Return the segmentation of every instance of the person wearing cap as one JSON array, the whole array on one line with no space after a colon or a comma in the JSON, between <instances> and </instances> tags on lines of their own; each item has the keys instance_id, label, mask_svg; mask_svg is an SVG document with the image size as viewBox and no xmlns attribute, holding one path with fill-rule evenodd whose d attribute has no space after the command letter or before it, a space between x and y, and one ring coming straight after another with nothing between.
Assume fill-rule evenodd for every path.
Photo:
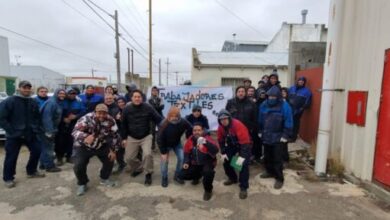
<instances>
[{"instance_id":1,"label":"person wearing cap","mask_svg":"<svg viewBox=\"0 0 390 220\"><path fill-rule=\"evenodd\" d=\"M198 123L202 124L202 126L205 132L208 133L209 133L209 128L210 130L208 119L205 115L202 114L202 110L201 106L197 105L194 105L192 109L192 114L187 115L185 118L191 125L195 125L193 124ZM186 138L190 137L192 135L192 131L191 130L186 133Z\"/></svg>"},{"instance_id":2,"label":"person wearing cap","mask_svg":"<svg viewBox=\"0 0 390 220\"><path fill-rule=\"evenodd\" d=\"M63 108L63 112L60 124L59 125L58 134L55 138L55 150L57 161L56 165L61 167L64 163L64 158L67 163L72 163L71 159L73 146L73 141L72 132L75 125L78 119L82 117L85 114L86 110L81 100L77 98L77 90L73 88L68 88L66 91L66 97L64 101Z\"/></svg>"},{"instance_id":3,"label":"person wearing cap","mask_svg":"<svg viewBox=\"0 0 390 220\"><path fill-rule=\"evenodd\" d=\"M44 103L40 110L42 117L42 123L44 132L41 138L43 143L43 147L40 159L41 164L41 168L46 170L46 172L58 172L62 170L56 166L54 161L55 137L58 135L60 122L62 121L63 110L64 102L66 95L66 91L63 89L57 89L52 97L48 101Z\"/></svg>"},{"instance_id":4,"label":"person wearing cap","mask_svg":"<svg viewBox=\"0 0 390 220\"><path fill-rule=\"evenodd\" d=\"M159 113L161 117L163 117L163 113L162 112L164 108L164 104L163 100L159 97L159 91L158 87L154 86L151 90L151 96L148 101L151 106ZM156 149L156 125L154 124L152 126L154 128L152 131L153 138L152 143L152 150L154 150Z\"/></svg>"},{"instance_id":5,"label":"person wearing cap","mask_svg":"<svg viewBox=\"0 0 390 220\"><path fill-rule=\"evenodd\" d=\"M180 184L184 184L184 180L180 179L179 174L183 164L183 147L181 142L181 138L184 133L192 130L191 124L185 119L181 117L180 110L178 107L172 106L167 115L166 119L163 120L159 128L158 137L158 145L160 150L161 156L160 168L161 168L162 181L161 183L162 187L168 187L168 173L169 153L172 149L175 153L177 158L176 171L175 169L174 181Z\"/></svg>"},{"instance_id":6,"label":"person wearing cap","mask_svg":"<svg viewBox=\"0 0 390 220\"><path fill-rule=\"evenodd\" d=\"M118 132L118 128L114 119L109 114L107 106L103 104L98 104L95 109L95 111L87 114L78 120L72 133L74 140L73 158L74 166L73 170L77 179L78 188L77 193L78 196L84 195L87 189L87 184L89 181L87 174L87 167L91 158L96 155L102 163L102 167L100 170L100 184L109 187L117 186L115 182L110 180L109 178L111 174L116 156L116 152L120 146L120 140Z\"/></svg>"},{"instance_id":7,"label":"person wearing cap","mask_svg":"<svg viewBox=\"0 0 390 220\"><path fill-rule=\"evenodd\" d=\"M17 159L22 145L25 144L30 152L30 156L26 168L28 178L40 177L44 177L45 175L37 170L39 159L41 152L41 147L38 141L38 135L42 133L42 123L38 105L36 101L31 97L32 87L31 83L27 81L21 81L18 86L17 94L9 97L0 103L0 127L4 129L6 133L6 139L4 148L5 150L5 156L3 170L3 180L6 187L11 188L16 185L14 180L16 172Z\"/></svg>"},{"instance_id":8,"label":"person wearing cap","mask_svg":"<svg viewBox=\"0 0 390 220\"><path fill-rule=\"evenodd\" d=\"M229 179L223 183L226 186L236 184L238 179L240 183L239 185L240 189L239 198L242 199L247 199L247 190L249 187L249 166L251 155L251 138L248 130L244 124L238 120L233 118L228 111L223 109L219 112L218 116L218 120L219 126L217 132L218 142L221 149L221 157L223 161L223 165L225 173ZM231 159L237 155L238 157L237 162L242 168L240 172L238 178L236 172L234 168L230 165Z\"/></svg>"},{"instance_id":9,"label":"person wearing cap","mask_svg":"<svg viewBox=\"0 0 390 220\"><path fill-rule=\"evenodd\" d=\"M247 89L252 86L252 84L251 86L252 82L250 79L246 79L243 81L245 89Z\"/></svg>"},{"instance_id":10,"label":"person wearing cap","mask_svg":"<svg viewBox=\"0 0 390 220\"><path fill-rule=\"evenodd\" d=\"M259 126L259 137L262 138L264 149L264 163L266 171L260 175L260 178L275 178L274 188L278 189L282 188L284 183L283 168L283 145L291 138L293 126L292 112L289 104L282 99L281 92L278 86L274 86L268 90L267 95L268 96L267 101L263 102L260 107L258 120Z\"/></svg>"},{"instance_id":11,"label":"person wearing cap","mask_svg":"<svg viewBox=\"0 0 390 220\"><path fill-rule=\"evenodd\" d=\"M302 116L305 109L309 108L311 103L312 95L311 91L306 87L306 83L307 81L305 77L299 77L295 85L290 88L288 92L288 101L292 107L293 113L294 126L293 133L292 141L296 141L299 132L301 115Z\"/></svg>"},{"instance_id":12,"label":"person wearing cap","mask_svg":"<svg viewBox=\"0 0 390 220\"><path fill-rule=\"evenodd\" d=\"M41 108L44 103L49 99L48 94L48 89L46 87L42 86L41 86L37 88L37 94L35 98L34 99L38 104L39 108Z\"/></svg>"},{"instance_id":13,"label":"person wearing cap","mask_svg":"<svg viewBox=\"0 0 390 220\"><path fill-rule=\"evenodd\" d=\"M145 168L146 172L145 179L145 186L150 186L152 183L153 163L152 148L151 150L152 140L152 130L151 123L160 124L162 118L156 110L149 104L143 101L143 93L139 90L134 90L132 93L132 98L131 103L127 104L122 113L122 117L121 134L123 145L126 149L125 154L126 161L132 176L135 177L142 173ZM142 164L137 156L142 148Z\"/></svg>"},{"instance_id":14,"label":"person wearing cap","mask_svg":"<svg viewBox=\"0 0 390 220\"><path fill-rule=\"evenodd\" d=\"M213 186L213 182L215 174L215 169L217 162L216 156L219 150L219 147L205 131L202 123L197 123L197 122L193 125L192 134L187 140L184 147L184 162L183 167L180 173L180 179L187 180L192 180L192 185L197 185L202 177L204 191L203 200L207 201L211 199L212 195Z\"/></svg>"},{"instance_id":15,"label":"person wearing cap","mask_svg":"<svg viewBox=\"0 0 390 220\"><path fill-rule=\"evenodd\" d=\"M84 104L86 111L86 113L89 113L94 111L96 106L99 104L104 102L104 101L103 97L95 92L95 87L92 85L88 85L86 88L85 92L86 93L79 96L82 101L83 105Z\"/></svg>"}]
</instances>

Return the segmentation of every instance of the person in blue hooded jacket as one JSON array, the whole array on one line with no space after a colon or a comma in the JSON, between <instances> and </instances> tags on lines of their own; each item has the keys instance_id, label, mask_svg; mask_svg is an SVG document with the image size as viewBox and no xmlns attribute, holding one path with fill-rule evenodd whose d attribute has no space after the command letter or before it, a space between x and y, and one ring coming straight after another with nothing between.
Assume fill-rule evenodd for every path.
<instances>
[{"instance_id":1,"label":"person in blue hooded jacket","mask_svg":"<svg viewBox=\"0 0 390 220\"><path fill-rule=\"evenodd\" d=\"M275 190L282 188L284 182L283 169L283 143L287 143L291 136L293 127L292 110L288 103L283 100L281 95L281 91L278 86L272 86L267 92L268 99L260 105L258 121L259 125L259 132L258 136L262 139L264 147L264 164L267 171L260 175L261 178L275 178L276 180L274 186Z\"/></svg>"},{"instance_id":2,"label":"person in blue hooded jacket","mask_svg":"<svg viewBox=\"0 0 390 220\"><path fill-rule=\"evenodd\" d=\"M292 108L294 125L293 132L292 141L296 140L299 132L300 124L300 120L303 113L305 109L306 109L310 106L311 102L312 94L310 90L306 87L306 83L307 81L305 77L299 77L295 85L290 88L288 92L288 101Z\"/></svg>"},{"instance_id":3,"label":"person in blue hooded jacket","mask_svg":"<svg viewBox=\"0 0 390 220\"><path fill-rule=\"evenodd\" d=\"M96 106L104 102L103 96L96 94L95 89L96 88L92 85L88 85L86 88L85 94L83 94L79 96L86 109L85 115L86 114L92 112L94 112Z\"/></svg>"},{"instance_id":4,"label":"person in blue hooded jacket","mask_svg":"<svg viewBox=\"0 0 390 220\"><path fill-rule=\"evenodd\" d=\"M85 115L86 110L81 100L77 98L77 91L73 88L68 88L66 91L66 97L63 104L63 111L61 121L59 125L59 130L55 140L55 149L57 160L57 166L62 166L64 162L63 158L66 158L66 162L70 163L72 154L73 144L73 140L72 131L78 119Z\"/></svg>"},{"instance_id":5,"label":"person in blue hooded jacket","mask_svg":"<svg viewBox=\"0 0 390 220\"><path fill-rule=\"evenodd\" d=\"M41 86L37 88L37 94L35 98L34 99L37 103L40 109L42 107L45 102L49 99L48 93L48 89L46 87L42 86Z\"/></svg>"},{"instance_id":6,"label":"person in blue hooded jacket","mask_svg":"<svg viewBox=\"0 0 390 220\"><path fill-rule=\"evenodd\" d=\"M57 135L59 127L62 117L64 100L66 96L66 93L64 89L57 89L52 97L47 101L43 105L40 110L42 117L42 123L44 132L41 136L42 146L42 151L40 159L41 164L41 168L43 168L48 172L58 172L62 170L56 166L54 162L54 156L55 136Z\"/></svg>"}]
</instances>

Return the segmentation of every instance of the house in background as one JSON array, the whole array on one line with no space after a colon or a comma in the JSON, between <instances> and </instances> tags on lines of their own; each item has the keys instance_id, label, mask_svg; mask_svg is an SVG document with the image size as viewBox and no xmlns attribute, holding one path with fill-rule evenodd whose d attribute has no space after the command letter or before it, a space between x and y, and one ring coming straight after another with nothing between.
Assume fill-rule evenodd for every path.
<instances>
[{"instance_id":1,"label":"house in background","mask_svg":"<svg viewBox=\"0 0 390 220\"><path fill-rule=\"evenodd\" d=\"M15 77L10 76L10 64L9 51L8 40L6 37L0 36L0 92L4 92L9 96L14 94L16 90L16 88L17 78Z\"/></svg>"},{"instance_id":2,"label":"house in background","mask_svg":"<svg viewBox=\"0 0 390 220\"><path fill-rule=\"evenodd\" d=\"M268 43L269 42L257 41L239 41L235 40L231 41L232 40L226 40L223 45L222 50L222 52L263 52L266 50Z\"/></svg>"}]
</instances>

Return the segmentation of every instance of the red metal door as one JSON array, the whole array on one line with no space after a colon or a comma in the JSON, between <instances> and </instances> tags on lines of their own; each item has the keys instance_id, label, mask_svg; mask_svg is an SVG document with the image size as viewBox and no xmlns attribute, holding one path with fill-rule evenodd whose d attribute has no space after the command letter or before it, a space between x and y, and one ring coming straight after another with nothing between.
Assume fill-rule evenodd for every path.
<instances>
[{"instance_id":1,"label":"red metal door","mask_svg":"<svg viewBox=\"0 0 390 220\"><path fill-rule=\"evenodd\" d=\"M385 54L385 61L383 77L379 113L377 132L376 149L375 155L374 172L374 179L379 182L387 186L390 186L390 137L389 133L390 129L390 49L388 49Z\"/></svg>"}]
</instances>

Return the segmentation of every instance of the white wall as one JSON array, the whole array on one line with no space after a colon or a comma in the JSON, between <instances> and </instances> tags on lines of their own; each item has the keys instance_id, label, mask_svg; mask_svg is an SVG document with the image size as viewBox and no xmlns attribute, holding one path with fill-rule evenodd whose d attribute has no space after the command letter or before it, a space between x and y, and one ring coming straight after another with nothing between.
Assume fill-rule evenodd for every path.
<instances>
[{"instance_id":1,"label":"white wall","mask_svg":"<svg viewBox=\"0 0 390 220\"><path fill-rule=\"evenodd\" d=\"M334 94L331 142L330 150L331 156L340 156L347 172L352 173L356 176L364 180L371 180L372 178L375 148L375 144L377 124L377 118L384 64L384 54L386 49L390 48L390 5L390 1L386 0L377 0L373 1L361 0L332 0L330 10L329 31L334 28L341 25L342 32L332 40L328 41L327 59L325 71L335 71L336 75L336 88L340 88L345 89L345 92ZM366 127L360 127L346 123L347 100L348 90L359 90L368 91L368 100L366 118ZM329 49L331 43L334 51L329 57ZM336 23L336 18L340 19L341 23ZM337 49L337 57L333 56Z\"/></svg>"},{"instance_id":2,"label":"white wall","mask_svg":"<svg viewBox=\"0 0 390 220\"><path fill-rule=\"evenodd\" d=\"M0 36L0 75L3 76L8 76L10 73L10 63L9 52L8 39L4 37Z\"/></svg>"},{"instance_id":3,"label":"white wall","mask_svg":"<svg viewBox=\"0 0 390 220\"><path fill-rule=\"evenodd\" d=\"M198 68L192 68L191 81L193 85L204 86L221 86L221 78L251 78L253 86L257 87L257 83L263 75L268 75L272 73L273 68L227 68L207 67L203 67L199 70ZM279 79L281 82L282 86L286 86L288 70L287 67L279 67L278 70Z\"/></svg>"}]
</instances>

